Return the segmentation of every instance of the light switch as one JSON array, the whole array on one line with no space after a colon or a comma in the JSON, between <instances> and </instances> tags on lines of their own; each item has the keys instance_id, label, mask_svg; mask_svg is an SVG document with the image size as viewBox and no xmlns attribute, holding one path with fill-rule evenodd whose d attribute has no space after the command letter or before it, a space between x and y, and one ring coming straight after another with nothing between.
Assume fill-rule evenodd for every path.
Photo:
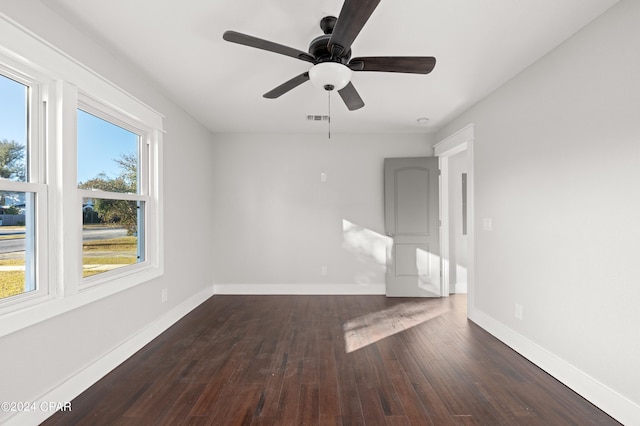
<instances>
[{"instance_id":1,"label":"light switch","mask_svg":"<svg viewBox=\"0 0 640 426\"><path fill-rule=\"evenodd\" d=\"M321 173L320 177L320 181L322 182L326 182L327 180L327 174L323 172L324 173Z\"/></svg>"},{"instance_id":2,"label":"light switch","mask_svg":"<svg viewBox=\"0 0 640 426\"><path fill-rule=\"evenodd\" d=\"M492 219L490 218L483 218L483 230L488 231L492 231Z\"/></svg>"}]
</instances>

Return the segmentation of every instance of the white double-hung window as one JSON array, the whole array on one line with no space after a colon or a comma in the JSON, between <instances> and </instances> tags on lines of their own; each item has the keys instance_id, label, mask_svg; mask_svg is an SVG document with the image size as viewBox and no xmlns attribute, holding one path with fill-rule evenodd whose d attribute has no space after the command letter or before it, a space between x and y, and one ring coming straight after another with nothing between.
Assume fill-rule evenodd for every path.
<instances>
[{"instance_id":1,"label":"white double-hung window","mask_svg":"<svg viewBox=\"0 0 640 426\"><path fill-rule=\"evenodd\" d=\"M39 81L15 68L0 66L0 308L5 310L47 295L49 291L47 272L47 188L44 173L44 146L45 142L44 121L44 89Z\"/></svg>"},{"instance_id":2,"label":"white double-hung window","mask_svg":"<svg viewBox=\"0 0 640 426\"><path fill-rule=\"evenodd\" d=\"M4 32L0 45L0 336L7 334L148 281L163 274L162 144L163 118L161 114L99 75L0 17L0 30Z\"/></svg>"},{"instance_id":3,"label":"white double-hung window","mask_svg":"<svg viewBox=\"0 0 640 426\"><path fill-rule=\"evenodd\" d=\"M76 112L76 133L77 163L76 168L78 199L77 207L81 212L82 239L81 250L81 276L77 290L82 291L91 287L109 285L115 280L126 286L136 283L135 274L144 273L154 275L159 266L159 237L158 203L159 131L130 115L114 109L84 94L79 94Z\"/></svg>"},{"instance_id":4,"label":"white double-hung window","mask_svg":"<svg viewBox=\"0 0 640 426\"><path fill-rule=\"evenodd\" d=\"M146 225L145 208L149 201L148 174L148 147L147 132L115 118L107 116L103 110L82 104L77 112L78 186L82 201L82 274L86 282L90 282L94 276L144 262L146 258L145 247Z\"/></svg>"}]
</instances>

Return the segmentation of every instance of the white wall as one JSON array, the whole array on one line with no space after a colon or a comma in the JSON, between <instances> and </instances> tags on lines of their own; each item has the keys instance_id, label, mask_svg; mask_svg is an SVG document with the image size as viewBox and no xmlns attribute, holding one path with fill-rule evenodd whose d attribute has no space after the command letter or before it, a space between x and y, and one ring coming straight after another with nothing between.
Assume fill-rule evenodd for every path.
<instances>
[{"instance_id":1,"label":"white wall","mask_svg":"<svg viewBox=\"0 0 640 426\"><path fill-rule=\"evenodd\" d=\"M475 242L475 295L471 316L534 358L545 361L554 375L563 376L572 386L627 424L637 424L640 417L640 342L638 310L640 303L640 222L637 215L640 210L640 26L640 2L623 0L572 38L452 122L437 135L439 140L470 123L475 123L475 211L477 227ZM493 219L493 232L482 231L482 218ZM523 320L514 318L514 303L523 305Z\"/></svg>"},{"instance_id":2,"label":"white wall","mask_svg":"<svg viewBox=\"0 0 640 426\"><path fill-rule=\"evenodd\" d=\"M157 333L171 320L212 292L213 273L210 261L212 254L210 210L212 195L206 189L211 177L212 135L152 86L147 78L120 58L114 57L101 46L92 42L37 1L25 0L19 2L2 0L0 4L2 12L99 73L165 115L164 170L165 274L160 278L6 336L0 338L0 401L34 401L53 390L58 397L74 397L69 394L79 390L73 379L81 376L87 367L95 374L133 347L130 339L142 341L150 329ZM168 302L160 304L160 294L163 288L168 288ZM0 412L0 424L12 413ZM65 392L56 393L56 387L64 383Z\"/></svg>"},{"instance_id":3,"label":"white wall","mask_svg":"<svg viewBox=\"0 0 640 426\"><path fill-rule=\"evenodd\" d=\"M333 135L329 140L325 134L279 135L219 135L214 163L215 174L210 191L216 195L216 213L214 217L216 293L384 293L385 265L383 190L383 161L385 157L410 157L431 155L432 138L428 135ZM327 266L327 276L321 276L321 266ZM326 173L327 181L321 182L321 173Z\"/></svg>"}]
</instances>

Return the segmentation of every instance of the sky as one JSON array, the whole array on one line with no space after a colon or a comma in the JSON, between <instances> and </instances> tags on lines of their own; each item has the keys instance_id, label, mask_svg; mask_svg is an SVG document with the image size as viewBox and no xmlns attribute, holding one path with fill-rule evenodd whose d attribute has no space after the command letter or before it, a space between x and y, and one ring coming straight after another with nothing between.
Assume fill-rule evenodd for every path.
<instances>
[{"instance_id":1,"label":"sky","mask_svg":"<svg viewBox=\"0 0 640 426\"><path fill-rule=\"evenodd\" d=\"M117 177L119 173L119 166L114 160L120 158L121 154L133 154L137 152L138 140L138 135L83 111L79 109L78 114L78 182L85 182L100 173L104 173L111 178Z\"/></svg>"},{"instance_id":2,"label":"sky","mask_svg":"<svg viewBox=\"0 0 640 426\"><path fill-rule=\"evenodd\" d=\"M78 182L84 182L104 172L108 177L113 178L119 174L119 167L114 160L119 158L122 153L136 153L138 136L131 132L80 110L78 114ZM12 140L24 145L27 137L26 110L26 86L0 75L0 140Z\"/></svg>"},{"instance_id":3,"label":"sky","mask_svg":"<svg viewBox=\"0 0 640 426\"><path fill-rule=\"evenodd\" d=\"M0 76L0 140L8 139L9 141L13 140L21 144L25 144L27 127L26 122L26 87L5 77Z\"/></svg>"}]
</instances>

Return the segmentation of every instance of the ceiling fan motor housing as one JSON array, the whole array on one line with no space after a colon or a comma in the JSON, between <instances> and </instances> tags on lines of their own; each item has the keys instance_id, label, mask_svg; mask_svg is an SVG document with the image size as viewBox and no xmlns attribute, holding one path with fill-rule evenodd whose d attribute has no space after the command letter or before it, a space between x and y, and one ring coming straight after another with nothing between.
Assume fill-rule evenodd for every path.
<instances>
[{"instance_id":1,"label":"ceiling fan motor housing","mask_svg":"<svg viewBox=\"0 0 640 426\"><path fill-rule=\"evenodd\" d=\"M337 18L331 16L327 16L320 21L320 28L323 30L324 34L317 37L310 43L308 52L315 58L317 63L320 63L330 61L346 64L349 60L351 56L351 50L344 52L341 51L338 56L334 56L332 51L329 50L328 46Z\"/></svg>"},{"instance_id":2,"label":"ceiling fan motor housing","mask_svg":"<svg viewBox=\"0 0 640 426\"><path fill-rule=\"evenodd\" d=\"M331 36L330 34L325 34L317 37L311 42L308 50L311 55L313 55L318 63L330 61L339 62L345 65L349 60L351 56L351 50L347 51L338 57L332 58L332 55L328 48L328 43Z\"/></svg>"}]
</instances>

